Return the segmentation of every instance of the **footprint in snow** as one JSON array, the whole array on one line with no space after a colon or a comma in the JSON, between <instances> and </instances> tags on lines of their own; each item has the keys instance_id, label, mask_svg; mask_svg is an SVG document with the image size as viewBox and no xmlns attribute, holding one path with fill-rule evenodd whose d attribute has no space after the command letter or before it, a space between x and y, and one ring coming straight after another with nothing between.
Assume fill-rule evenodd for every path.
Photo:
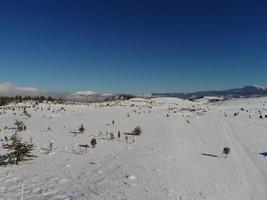
<instances>
[{"instance_id":1,"label":"footprint in snow","mask_svg":"<svg viewBox=\"0 0 267 200\"><path fill-rule=\"evenodd\" d=\"M118 155L114 154L111 155L115 158L118 158Z\"/></svg>"},{"instance_id":2,"label":"footprint in snow","mask_svg":"<svg viewBox=\"0 0 267 200\"><path fill-rule=\"evenodd\" d=\"M4 193L7 192L7 188L5 187L1 187L0 189L0 193Z\"/></svg>"},{"instance_id":3,"label":"footprint in snow","mask_svg":"<svg viewBox=\"0 0 267 200\"><path fill-rule=\"evenodd\" d=\"M94 162L90 162L89 164L91 165L95 165L98 166L98 164Z\"/></svg>"},{"instance_id":4,"label":"footprint in snow","mask_svg":"<svg viewBox=\"0 0 267 200\"><path fill-rule=\"evenodd\" d=\"M72 166L69 164L68 164L64 167L69 168Z\"/></svg>"},{"instance_id":5,"label":"footprint in snow","mask_svg":"<svg viewBox=\"0 0 267 200\"><path fill-rule=\"evenodd\" d=\"M137 179L135 176L131 175L126 175L126 178L130 180L131 181L133 181Z\"/></svg>"},{"instance_id":6,"label":"footprint in snow","mask_svg":"<svg viewBox=\"0 0 267 200\"><path fill-rule=\"evenodd\" d=\"M36 188L31 191L35 194L40 194L44 191L40 188Z\"/></svg>"},{"instance_id":7,"label":"footprint in snow","mask_svg":"<svg viewBox=\"0 0 267 200\"><path fill-rule=\"evenodd\" d=\"M69 181L67 179L63 178L59 180L58 183L62 185L67 183Z\"/></svg>"}]
</instances>

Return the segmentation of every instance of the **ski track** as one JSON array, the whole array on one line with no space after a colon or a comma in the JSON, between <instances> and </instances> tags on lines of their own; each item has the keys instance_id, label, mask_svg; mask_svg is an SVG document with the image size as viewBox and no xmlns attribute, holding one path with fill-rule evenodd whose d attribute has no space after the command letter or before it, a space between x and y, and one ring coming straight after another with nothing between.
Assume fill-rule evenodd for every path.
<instances>
[{"instance_id":1,"label":"ski track","mask_svg":"<svg viewBox=\"0 0 267 200\"><path fill-rule=\"evenodd\" d=\"M263 199L262 196L267 196L266 186L267 184L265 174L262 173L254 162L250 155L239 141L236 136L235 126L228 120L225 120L224 124L223 122L225 135L226 136L232 149L235 153L233 155L235 159L237 161L242 172L242 176L244 188L245 191L249 191L247 195L247 199ZM256 178L257 182L251 182L251 180L255 180Z\"/></svg>"}]
</instances>

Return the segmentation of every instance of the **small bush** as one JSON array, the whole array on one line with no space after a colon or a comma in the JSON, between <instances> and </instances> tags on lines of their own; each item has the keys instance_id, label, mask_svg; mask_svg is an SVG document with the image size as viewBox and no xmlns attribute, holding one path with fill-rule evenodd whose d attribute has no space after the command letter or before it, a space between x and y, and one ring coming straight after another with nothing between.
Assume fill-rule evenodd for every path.
<instances>
[{"instance_id":1,"label":"small bush","mask_svg":"<svg viewBox=\"0 0 267 200\"><path fill-rule=\"evenodd\" d=\"M49 150L51 152L53 148L53 143L51 142L50 141Z\"/></svg>"},{"instance_id":2,"label":"small bush","mask_svg":"<svg viewBox=\"0 0 267 200\"><path fill-rule=\"evenodd\" d=\"M16 120L14 124L16 125L18 130L20 131L24 130L25 125L23 121Z\"/></svg>"},{"instance_id":3,"label":"small bush","mask_svg":"<svg viewBox=\"0 0 267 200\"><path fill-rule=\"evenodd\" d=\"M138 127L135 127L133 133L136 135L141 135L142 131L141 127L140 126L136 126Z\"/></svg>"},{"instance_id":4,"label":"small bush","mask_svg":"<svg viewBox=\"0 0 267 200\"><path fill-rule=\"evenodd\" d=\"M24 109L23 114L28 117L30 118L31 116L32 115L28 113L26 109Z\"/></svg>"},{"instance_id":5,"label":"small bush","mask_svg":"<svg viewBox=\"0 0 267 200\"><path fill-rule=\"evenodd\" d=\"M95 147L97 143L96 139L94 138L93 137L90 143L93 149L94 147L95 149Z\"/></svg>"},{"instance_id":6,"label":"small bush","mask_svg":"<svg viewBox=\"0 0 267 200\"><path fill-rule=\"evenodd\" d=\"M230 154L231 149L229 147L225 147L223 150L223 154L225 154L226 159L227 157L227 155Z\"/></svg>"},{"instance_id":7,"label":"small bush","mask_svg":"<svg viewBox=\"0 0 267 200\"><path fill-rule=\"evenodd\" d=\"M9 138L5 138L6 142L7 143L2 144L3 148L11 152L7 154L7 160L8 164L18 164L18 162L22 161L26 158L24 157L32 157L31 151L34 149L34 145L31 143L24 143L23 144L22 139L23 138L19 137L16 133Z\"/></svg>"},{"instance_id":8,"label":"small bush","mask_svg":"<svg viewBox=\"0 0 267 200\"><path fill-rule=\"evenodd\" d=\"M110 138L111 140L115 139L114 135L111 131L110 133Z\"/></svg>"},{"instance_id":9,"label":"small bush","mask_svg":"<svg viewBox=\"0 0 267 200\"><path fill-rule=\"evenodd\" d=\"M79 126L79 130L82 134L85 130L85 129L82 123L80 127Z\"/></svg>"}]
</instances>

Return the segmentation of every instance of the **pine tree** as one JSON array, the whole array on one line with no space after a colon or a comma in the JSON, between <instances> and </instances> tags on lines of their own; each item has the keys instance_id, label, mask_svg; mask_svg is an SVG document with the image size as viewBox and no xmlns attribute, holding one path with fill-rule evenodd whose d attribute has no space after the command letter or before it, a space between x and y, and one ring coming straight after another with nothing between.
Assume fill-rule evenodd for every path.
<instances>
[{"instance_id":1,"label":"pine tree","mask_svg":"<svg viewBox=\"0 0 267 200\"><path fill-rule=\"evenodd\" d=\"M26 157L32 157L31 151L34 149L34 144L30 143L24 143L22 142L22 138L17 135L18 134L13 134L10 138L6 138L6 143L2 144L3 148L8 150L11 152L7 154L8 163L11 164L18 164L18 162L22 161Z\"/></svg>"}]
</instances>

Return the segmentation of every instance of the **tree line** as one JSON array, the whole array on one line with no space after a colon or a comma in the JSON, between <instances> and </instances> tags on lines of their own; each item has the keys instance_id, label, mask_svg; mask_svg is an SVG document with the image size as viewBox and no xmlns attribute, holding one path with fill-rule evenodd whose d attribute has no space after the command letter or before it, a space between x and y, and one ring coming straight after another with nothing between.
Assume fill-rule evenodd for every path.
<instances>
[{"instance_id":1,"label":"tree line","mask_svg":"<svg viewBox=\"0 0 267 200\"><path fill-rule=\"evenodd\" d=\"M9 104L10 103L14 103L12 102L19 103L25 101L35 101L39 103L41 103L45 101L55 102L59 103L63 103L65 101L61 98L57 98L49 96L48 97L42 96L16 96L12 97L0 96L0 106L4 106Z\"/></svg>"}]
</instances>

